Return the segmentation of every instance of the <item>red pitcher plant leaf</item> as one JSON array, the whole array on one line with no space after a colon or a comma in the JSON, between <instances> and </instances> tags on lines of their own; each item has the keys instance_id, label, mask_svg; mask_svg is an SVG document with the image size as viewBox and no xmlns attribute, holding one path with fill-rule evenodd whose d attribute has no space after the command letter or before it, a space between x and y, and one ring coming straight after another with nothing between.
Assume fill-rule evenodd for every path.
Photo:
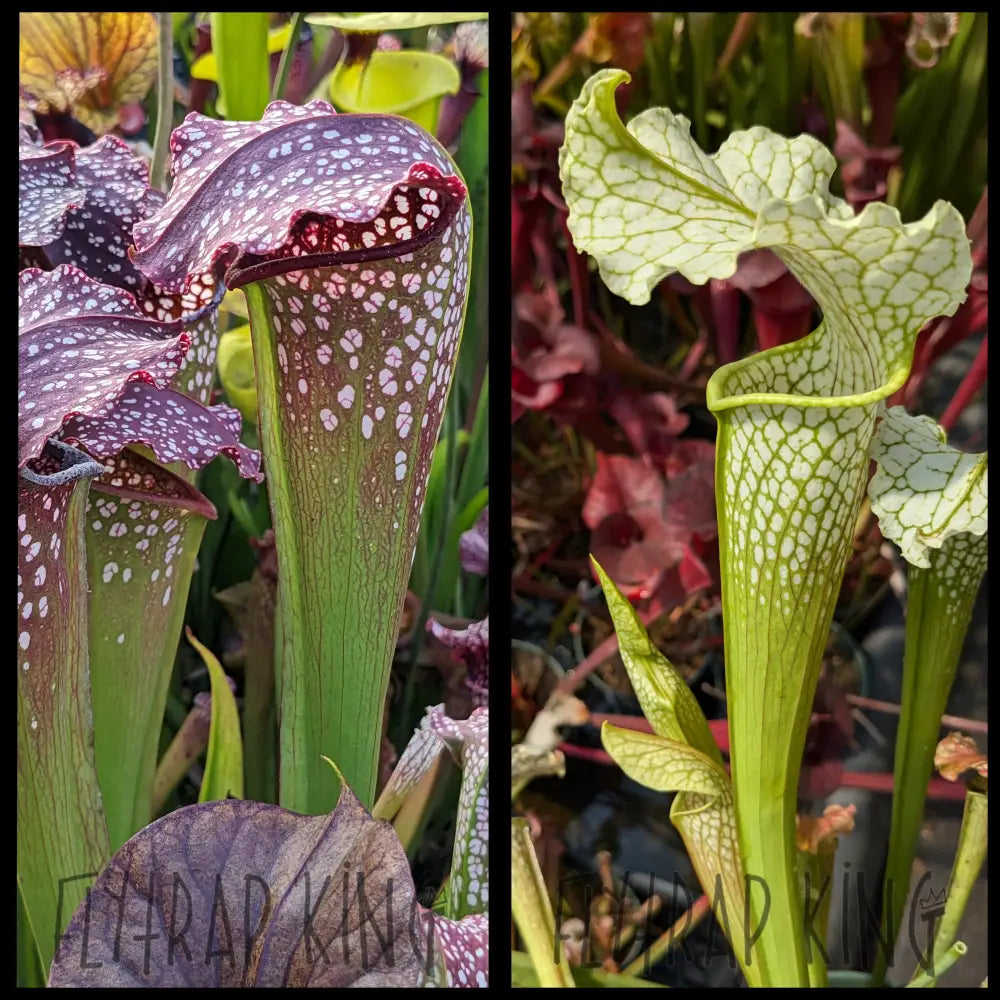
<instances>
[{"instance_id":1,"label":"red pitcher plant leaf","mask_svg":"<svg viewBox=\"0 0 1000 1000\"><path fill-rule=\"evenodd\" d=\"M70 142L58 140L43 144L36 129L21 123L19 132L19 244L44 248L62 238L74 239L99 263L119 264L108 269L112 277L126 264L131 225L145 214L151 204L164 198L163 194L148 188L148 167L122 140L110 135L83 149ZM73 259L69 250L57 247L60 258L52 264L70 262L85 267L89 262L86 256ZM122 281L122 287L139 287L139 275L131 268L125 268L130 276ZM96 222L98 230L89 240L87 234Z\"/></svg>"},{"instance_id":2,"label":"red pitcher plant leaf","mask_svg":"<svg viewBox=\"0 0 1000 1000\"><path fill-rule=\"evenodd\" d=\"M515 320L512 350L512 390L513 418L517 419L526 409L549 409L554 407L571 412L579 409L581 399L592 395L592 391L574 392L579 381L585 388L601 370L600 345L597 337L581 327L566 322L562 309L549 293L527 291L519 293L515 300Z\"/></svg>"},{"instance_id":3,"label":"red pitcher plant leaf","mask_svg":"<svg viewBox=\"0 0 1000 1000\"><path fill-rule=\"evenodd\" d=\"M459 546L459 554L461 565L465 571L487 577L489 569L489 509L487 505L478 517L473 527L460 535Z\"/></svg>"},{"instance_id":4,"label":"red pitcher plant leaf","mask_svg":"<svg viewBox=\"0 0 1000 1000\"><path fill-rule=\"evenodd\" d=\"M445 716L443 704L429 708L406 748L373 812L376 817L388 819L395 815L407 795L429 771L445 746L455 755L464 772L457 817L452 873L447 895L448 911L446 917L434 913L435 929L445 957L448 986L467 987L485 986L488 969L488 916L485 911L488 904L488 809L487 766L488 714L485 708L477 709L468 720L456 721Z\"/></svg>"},{"instance_id":5,"label":"red pitcher plant leaf","mask_svg":"<svg viewBox=\"0 0 1000 1000\"><path fill-rule=\"evenodd\" d=\"M767 249L749 251L741 255L736 272L723 283L743 292L751 302L758 343L761 350L799 340L809 332L816 307L813 298L777 256Z\"/></svg>"},{"instance_id":6,"label":"red pitcher plant leaf","mask_svg":"<svg viewBox=\"0 0 1000 1000\"><path fill-rule=\"evenodd\" d=\"M42 145L35 129L22 125L20 131L19 162L19 241L22 266L30 262L48 270L59 264L73 264L102 282L132 292L145 314L163 321L183 320L185 331L191 335L192 345L173 386L205 404L209 401L217 341L216 314L217 289L209 274L194 282L185 296L162 294L133 265L128 255L134 225L162 206L166 196L148 186L148 167L122 140L109 135L84 150L62 140Z\"/></svg>"},{"instance_id":7,"label":"red pitcher plant leaf","mask_svg":"<svg viewBox=\"0 0 1000 1000\"><path fill-rule=\"evenodd\" d=\"M902 404L913 410L919 409L919 402L923 385L935 361L962 341L981 333L988 328L988 189L985 189L967 226L967 233L972 245L973 271L967 291L967 297L953 316L933 318L918 334L911 372L906 384L891 398L890 405Z\"/></svg>"},{"instance_id":8,"label":"red pitcher plant leaf","mask_svg":"<svg viewBox=\"0 0 1000 1000\"><path fill-rule=\"evenodd\" d=\"M83 898L83 883L59 881L99 870L110 855L107 826L102 809L89 719L90 705L87 640L86 572L83 527L89 479L103 472L102 466L74 448L55 442L24 464L18 485L18 620L17 879L44 967L52 960L54 935L63 927L71 909ZM58 832L72 829L73 837Z\"/></svg>"},{"instance_id":9,"label":"red pitcher plant leaf","mask_svg":"<svg viewBox=\"0 0 1000 1000\"><path fill-rule=\"evenodd\" d=\"M489 619L473 622L464 629L451 629L431 618L428 622L427 629L438 641L452 650L455 657L465 665L467 671L465 681L471 693L474 707L485 707L488 703L489 659Z\"/></svg>"},{"instance_id":10,"label":"red pitcher plant leaf","mask_svg":"<svg viewBox=\"0 0 1000 1000\"><path fill-rule=\"evenodd\" d=\"M67 442L84 444L92 455L99 458L114 457L125 444L139 443L155 449L158 459L165 462L182 462L194 469L200 468L219 454L225 454L233 460L243 477L260 480L260 455L240 444L241 419L238 412L227 406L204 407L173 389L161 390L140 382L123 394L112 412L103 416L70 416L64 423L62 436Z\"/></svg>"},{"instance_id":11,"label":"red pitcher plant leaf","mask_svg":"<svg viewBox=\"0 0 1000 1000\"><path fill-rule=\"evenodd\" d=\"M227 408L206 409L167 388L181 364L190 339L178 323L161 323L142 313L131 293L94 281L77 268L62 264L50 273L31 268L19 275L19 528L23 524L18 573L22 581L20 648L25 655L19 673L19 725L18 878L45 963L51 957L52 936L70 912L59 907L59 882L95 870L109 855L107 814L115 821L112 838L126 838L140 791L104 780L119 771L132 773L140 747L151 743L154 767L160 719L153 730L143 711L152 702L149 636L163 641L159 628L170 594L171 561L178 552L179 521L215 511L187 482L129 447L143 441L162 459L181 450L188 466L201 467L223 449L253 472L255 457L239 446ZM85 526L105 518L107 535L127 545L132 558L95 558L93 546L87 556ZM164 590L151 589L142 572L143 555L130 552L162 530L167 548L152 573L165 577ZM101 657L99 651L120 649L136 627L136 607L144 616L145 639L130 672L115 671L122 659ZM139 398L155 402L160 398L183 409L184 419L169 427L163 419L146 424L135 416ZM88 615L102 583L130 584L134 598L117 601L108 617ZM135 521L143 499L154 496L179 503L164 509L160 523ZM88 478L69 481L76 474L107 480L108 493L88 493ZM144 730L129 743L131 758L112 753L137 725ZM80 844L59 832L69 828L87 831ZM101 693L92 702L90 687Z\"/></svg>"},{"instance_id":12,"label":"red pitcher plant leaf","mask_svg":"<svg viewBox=\"0 0 1000 1000\"><path fill-rule=\"evenodd\" d=\"M191 114L172 138L173 188L162 210L135 226L135 265L166 293L185 294L208 273L247 294L258 377L258 403L278 557L283 640L280 802L301 812L326 812L333 804L321 753L333 756L364 803L374 799L383 705L399 614L416 539L426 478L446 399L466 302L471 234L466 189L443 148L423 130L394 116L338 114L324 101L297 107L282 101L271 103L260 122L222 122Z\"/></svg>"},{"instance_id":13,"label":"red pitcher plant leaf","mask_svg":"<svg viewBox=\"0 0 1000 1000\"><path fill-rule=\"evenodd\" d=\"M668 481L652 463L627 456L598 454L598 469L583 506L583 520L592 531L590 549L613 581L632 599L649 597L655 592L664 574L679 566L692 590L704 586L709 576L692 541L696 537L708 542L715 537L714 472L711 458L699 458L685 468L679 468L688 450L697 457L699 449L685 449L670 466L675 472Z\"/></svg>"},{"instance_id":14,"label":"red pitcher plant leaf","mask_svg":"<svg viewBox=\"0 0 1000 1000\"><path fill-rule=\"evenodd\" d=\"M674 398L664 393L651 393L640 395L627 391L615 393L609 408L609 413L622 428L636 453L647 457L657 464L668 457L681 433L688 427L690 420L688 415L680 411Z\"/></svg>"},{"instance_id":15,"label":"red pitcher plant leaf","mask_svg":"<svg viewBox=\"0 0 1000 1000\"><path fill-rule=\"evenodd\" d=\"M446 917L458 919L485 912L488 906L489 874L488 869L489 817L488 770L488 707L475 708L469 719L458 721L448 718L441 709L430 709L429 729L442 738L464 771L459 797L452 864L448 892Z\"/></svg>"},{"instance_id":16,"label":"red pitcher plant leaf","mask_svg":"<svg viewBox=\"0 0 1000 1000\"><path fill-rule=\"evenodd\" d=\"M98 283L74 266L61 265L51 272L28 270L20 274L20 453L23 462L38 454L52 438L77 446L105 464L107 472L94 483L87 510L86 531L89 570L96 753L113 843L117 846L147 821L150 788L167 685L196 552L206 518L215 516L214 508L181 475L156 463L172 462L186 470L198 470L221 453L233 459L244 476L260 480L259 455L239 444L239 414L224 405L207 408L170 387L180 372L191 341L181 321L165 322L149 316L129 291ZM156 462L135 450L135 446L149 448Z\"/></svg>"},{"instance_id":17,"label":"red pitcher plant leaf","mask_svg":"<svg viewBox=\"0 0 1000 1000\"><path fill-rule=\"evenodd\" d=\"M443 704L428 709L418 728L414 732L393 770L372 811L372 815L378 819L393 819L407 796L430 770L445 747L444 739L431 728L431 720L434 714L445 711Z\"/></svg>"},{"instance_id":18,"label":"red pitcher plant leaf","mask_svg":"<svg viewBox=\"0 0 1000 1000\"><path fill-rule=\"evenodd\" d=\"M192 487L194 471L221 451L231 456L246 477L259 478L259 456L239 446L240 420L226 408L203 409L210 397L217 341L217 289L210 275L193 284L187 295L162 294L134 267L128 255L134 224L162 205L165 195L148 187L148 167L120 140L109 135L83 150L63 141L41 146L30 129L20 129L21 209L19 241L23 255L48 267L69 263L117 289L99 293L123 303L133 322L145 315L147 330L182 330L186 342L177 346L181 359L156 387L133 386L113 411L94 416L86 411L70 418L62 440L79 440L93 456L105 459L109 469L94 489L126 497L124 503L91 494L86 525L91 596L92 685L95 697L97 757L113 844L117 846L149 820L149 793L158 747L158 732L196 553L207 518L215 517L213 506ZM122 444L155 445L159 461L173 463L169 470Z\"/></svg>"},{"instance_id":19,"label":"red pitcher plant leaf","mask_svg":"<svg viewBox=\"0 0 1000 1000\"><path fill-rule=\"evenodd\" d=\"M587 27L574 44L573 52L595 63L613 65L635 72L647 59L646 45L654 26L653 15L647 12L634 13L616 12L607 12L591 15Z\"/></svg>"},{"instance_id":20,"label":"red pitcher plant leaf","mask_svg":"<svg viewBox=\"0 0 1000 1000\"><path fill-rule=\"evenodd\" d=\"M428 708L419 728L415 731L372 813L379 818L390 818L395 815L406 797L430 769L443 749L447 748L464 772L457 813L454 854L448 898L448 916L458 918L485 912L488 902L488 709L480 706L465 720L455 720L446 715L442 704Z\"/></svg>"},{"instance_id":21,"label":"red pitcher plant leaf","mask_svg":"<svg viewBox=\"0 0 1000 1000\"><path fill-rule=\"evenodd\" d=\"M489 917L486 913L469 916L457 921L434 914L434 927L438 945L443 954L446 970L446 986L454 988L487 988L489 971L488 936Z\"/></svg>"},{"instance_id":22,"label":"red pitcher plant leaf","mask_svg":"<svg viewBox=\"0 0 1000 1000\"><path fill-rule=\"evenodd\" d=\"M890 170L900 163L903 150L898 146L879 148L869 147L853 128L847 122L838 121L836 127L837 136L833 151L841 165L841 172L847 200L858 212L871 202L885 199L888 187L887 181Z\"/></svg>"},{"instance_id":23,"label":"red pitcher plant leaf","mask_svg":"<svg viewBox=\"0 0 1000 1000\"><path fill-rule=\"evenodd\" d=\"M191 343L179 323L162 323L143 314L130 293L95 281L78 268L64 265L49 273L32 268L19 275L19 468L40 454L49 438L60 435L67 420L76 417L99 417L112 413L132 383L145 382L157 390L167 389Z\"/></svg>"}]
</instances>

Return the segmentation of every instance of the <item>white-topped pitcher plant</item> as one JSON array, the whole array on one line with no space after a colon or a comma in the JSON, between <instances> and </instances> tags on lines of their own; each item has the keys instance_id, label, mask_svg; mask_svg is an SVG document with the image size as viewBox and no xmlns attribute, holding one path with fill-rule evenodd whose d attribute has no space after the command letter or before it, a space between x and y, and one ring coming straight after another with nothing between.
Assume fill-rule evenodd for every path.
<instances>
[{"instance_id":1,"label":"white-topped pitcher plant","mask_svg":"<svg viewBox=\"0 0 1000 1000\"><path fill-rule=\"evenodd\" d=\"M824 318L813 334L719 368L708 382L707 401L718 422L716 473L732 780L730 784L687 689L668 680L672 668L649 645L606 577L603 581L633 682L657 736L605 729L604 745L629 774L654 788L680 791L672 810L706 892L713 899L716 874L723 878L733 948L751 986L825 986L822 954L806 940L796 835L796 798L805 739L825 645L869 474L870 459L886 453L872 448L884 401L906 381L917 333L930 318L953 314L963 300L971 272L969 241L959 212L940 201L921 220L905 224L895 209L877 202L857 214L828 188L837 161L821 143L806 134L790 140L758 126L732 135L710 156L693 142L688 120L663 108L647 110L623 125L615 108L615 91L628 74L606 69L589 79L568 114L560 167L573 242L596 259L605 285L633 304L646 303L655 285L672 273L698 284L732 275L743 252L767 248L783 262L818 303ZM950 602L936 598L932 609L939 629L954 621L960 646L971 603L964 593ZM918 504L907 524L918 533L928 530L919 518L940 508ZM919 494L921 484L895 472L897 495ZM985 478L981 476L981 518L985 522Z\"/></svg>"}]
</instances>

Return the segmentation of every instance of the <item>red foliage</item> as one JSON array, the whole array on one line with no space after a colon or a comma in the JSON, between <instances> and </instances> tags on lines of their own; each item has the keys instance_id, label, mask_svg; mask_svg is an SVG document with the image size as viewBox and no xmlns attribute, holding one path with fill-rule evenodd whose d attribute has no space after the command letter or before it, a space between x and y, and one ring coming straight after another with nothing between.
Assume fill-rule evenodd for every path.
<instances>
[{"instance_id":1,"label":"red foliage","mask_svg":"<svg viewBox=\"0 0 1000 1000\"><path fill-rule=\"evenodd\" d=\"M629 599L648 599L666 587L683 597L685 593L711 585L713 578L701 557L710 551L705 545L717 539L717 528L714 497L714 460L696 455L700 449L694 449L686 465L682 456L674 454L669 477L665 479L661 469L646 460L617 455L598 454L597 472L586 499L581 516L591 530L590 551Z\"/></svg>"},{"instance_id":2,"label":"red foliage","mask_svg":"<svg viewBox=\"0 0 1000 1000\"><path fill-rule=\"evenodd\" d=\"M885 200L887 192L887 180L889 171L900 163L903 148L897 146L870 148L851 126L845 122L838 121L834 152L841 165L841 172L847 200L856 211L861 211L868 203Z\"/></svg>"},{"instance_id":3,"label":"red foliage","mask_svg":"<svg viewBox=\"0 0 1000 1000\"><path fill-rule=\"evenodd\" d=\"M577 325L566 323L564 313L553 297L545 292L524 291L515 297L515 320L512 350L512 419L516 420L526 409L545 409L558 405L564 414L589 407L586 376L595 376L600 371L600 351L597 337ZM585 376L582 380L567 379L567 376Z\"/></svg>"}]
</instances>

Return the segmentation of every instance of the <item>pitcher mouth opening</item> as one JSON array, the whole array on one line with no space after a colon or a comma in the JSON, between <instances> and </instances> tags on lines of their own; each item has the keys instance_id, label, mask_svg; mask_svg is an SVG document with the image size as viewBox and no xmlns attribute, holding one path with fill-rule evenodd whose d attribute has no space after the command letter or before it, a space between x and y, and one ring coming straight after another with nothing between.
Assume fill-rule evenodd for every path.
<instances>
[{"instance_id":1,"label":"pitcher mouth opening","mask_svg":"<svg viewBox=\"0 0 1000 1000\"><path fill-rule=\"evenodd\" d=\"M226 268L223 281L228 289L237 289L252 283L292 272L397 259L409 255L438 240L453 222L465 198L450 190L425 187L410 183L398 186L377 216L367 222L354 222L316 213L305 213L294 222L284 246L265 254L239 253ZM420 201L422 211L412 211L410 201L415 195Z\"/></svg>"}]
</instances>

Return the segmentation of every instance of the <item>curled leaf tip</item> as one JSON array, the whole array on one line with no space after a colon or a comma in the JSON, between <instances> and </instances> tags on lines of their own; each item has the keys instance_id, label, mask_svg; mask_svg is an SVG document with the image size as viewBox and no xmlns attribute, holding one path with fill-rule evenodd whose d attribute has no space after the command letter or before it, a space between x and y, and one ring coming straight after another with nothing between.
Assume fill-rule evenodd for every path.
<instances>
[{"instance_id":1,"label":"curled leaf tip","mask_svg":"<svg viewBox=\"0 0 1000 1000\"><path fill-rule=\"evenodd\" d=\"M81 478L94 478L101 475L106 471L104 465L95 461L84 452L56 439L50 439L45 445L42 454L29 462L20 469L20 477L36 485L51 487L65 484Z\"/></svg>"},{"instance_id":2,"label":"curled leaf tip","mask_svg":"<svg viewBox=\"0 0 1000 1000\"><path fill-rule=\"evenodd\" d=\"M337 776L341 787L341 791L349 787L346 779L341 771L333 760L325 755L321 755L321 759L331 767Z\"/></svg>"},{"instance_id":3,"label":"curled leaf tip","mask_svg":"<svg viewBox=\"0 0 1000 1000\"><path fill-rule=\"evenodd\" d=\"M178 323L160 323L143 314L129 292L99 283L73 265L61 265L49 273L30 268L19 275L19 465L38 455L48 438L59 435L65 422L76 417L101 417L111 412L133 384L140 381L164 390L179 369L191 340Z\"/></svg>"},{"instance_id":4,"label":"curled leaf tip","mask_svg":"<svg viewBox=\"0 0 1000 1000\"><path fill-rule=\"evenodd\" d=\"M770 247L815 298L824 313L825 327L790 351L769 352L719 370L709 385L709 404L713 411L747 402L786 402L793 395L800 406L831 405L836 397L884 398L905 379L916 334L927 319L954 313L963 299L971 271L970 247L962 217L953 206L939 201L921 221L903 225L897 210L881 203L870 204L859 215L828 190L836 159L810 135L788 139L759 126L730 135L716 154L707 156L692 139L688 120L663 108L648 109L624 126L614 105L614 91L629 75L605 69L589 80L569 113L559 164L576 247L595 256L607 287L637 305L647 301L654 285L674 272L697 284L734 274L740 253ZM831 364L836 351L845 363Z\"/></svg>"},{"instance_id":5,"label":"curled leaf tip","mask_svg":"<svg viewBox=\"0 0 1000 1000\"><path fill-rule=\"evenodd\" d=\"M928 568L932 551L941 549L949 539L962 534L984 540L988 526L988 493L987 454L965 454L947 444L945 431L931 417L910 415L901 407L891 407L885 414L877 430L870 452L878 467L867 489L883 535L899 545L905 559L912 565Z\"/></svg>"},{"instance_id":6,"label":"curled leaf tip","mask_svg":"<svg viewBox=\"0 0 1000 1000\"><path fill-rule=\"evenodd\" d=\"M467 671L465 680L473 698L474 707L486 706L488 699L489 663L489 619L471 622L465 629L454 629L446 627L432 617L427 621L427 630L441 643L452 650L455 657L465 665Z\"/></svg>"},{"instance_id":7,"label":"curled leaf tip","mask_svg":"<svg viewBox=\"0 0 1000 1000\"><path fill-rule=\"evenodd\" d=\"M261 481L259 453L240 444L240 415L226 406L206 407L170 387L176 375L182 370L193 339L179 321L162 322L143 311L130 291L95 281L74 265L60 265L50 272L28 269L19 274L19 467L38 457L49 439L57 438L86 450L94 459L115 459L130 445L147 445L161 462L184 462L191 469L201 468L219 454L230 456L244 477Z\"/></svg>"},{"instance_id":8,"label":"curled leaf tip","mask_svg":"<svg viewBox=\"0 0 1000 1000\"><path fill-rule=\"evenodd\" d=\"M337 114L327 102L313 101L301 107L278 100L270 104L259 122L224 122L191 113L172 136L175 182L166 203L157 214L135 225L135 263L158 285L178 292L188 286L194 275L225 270L225 284L231 288L293 270L337 264L346 265L398 256L420 247L447 229L466 197L466 189L440 145L423 128L391 115Z\"/></svg>"}]
</instances>

